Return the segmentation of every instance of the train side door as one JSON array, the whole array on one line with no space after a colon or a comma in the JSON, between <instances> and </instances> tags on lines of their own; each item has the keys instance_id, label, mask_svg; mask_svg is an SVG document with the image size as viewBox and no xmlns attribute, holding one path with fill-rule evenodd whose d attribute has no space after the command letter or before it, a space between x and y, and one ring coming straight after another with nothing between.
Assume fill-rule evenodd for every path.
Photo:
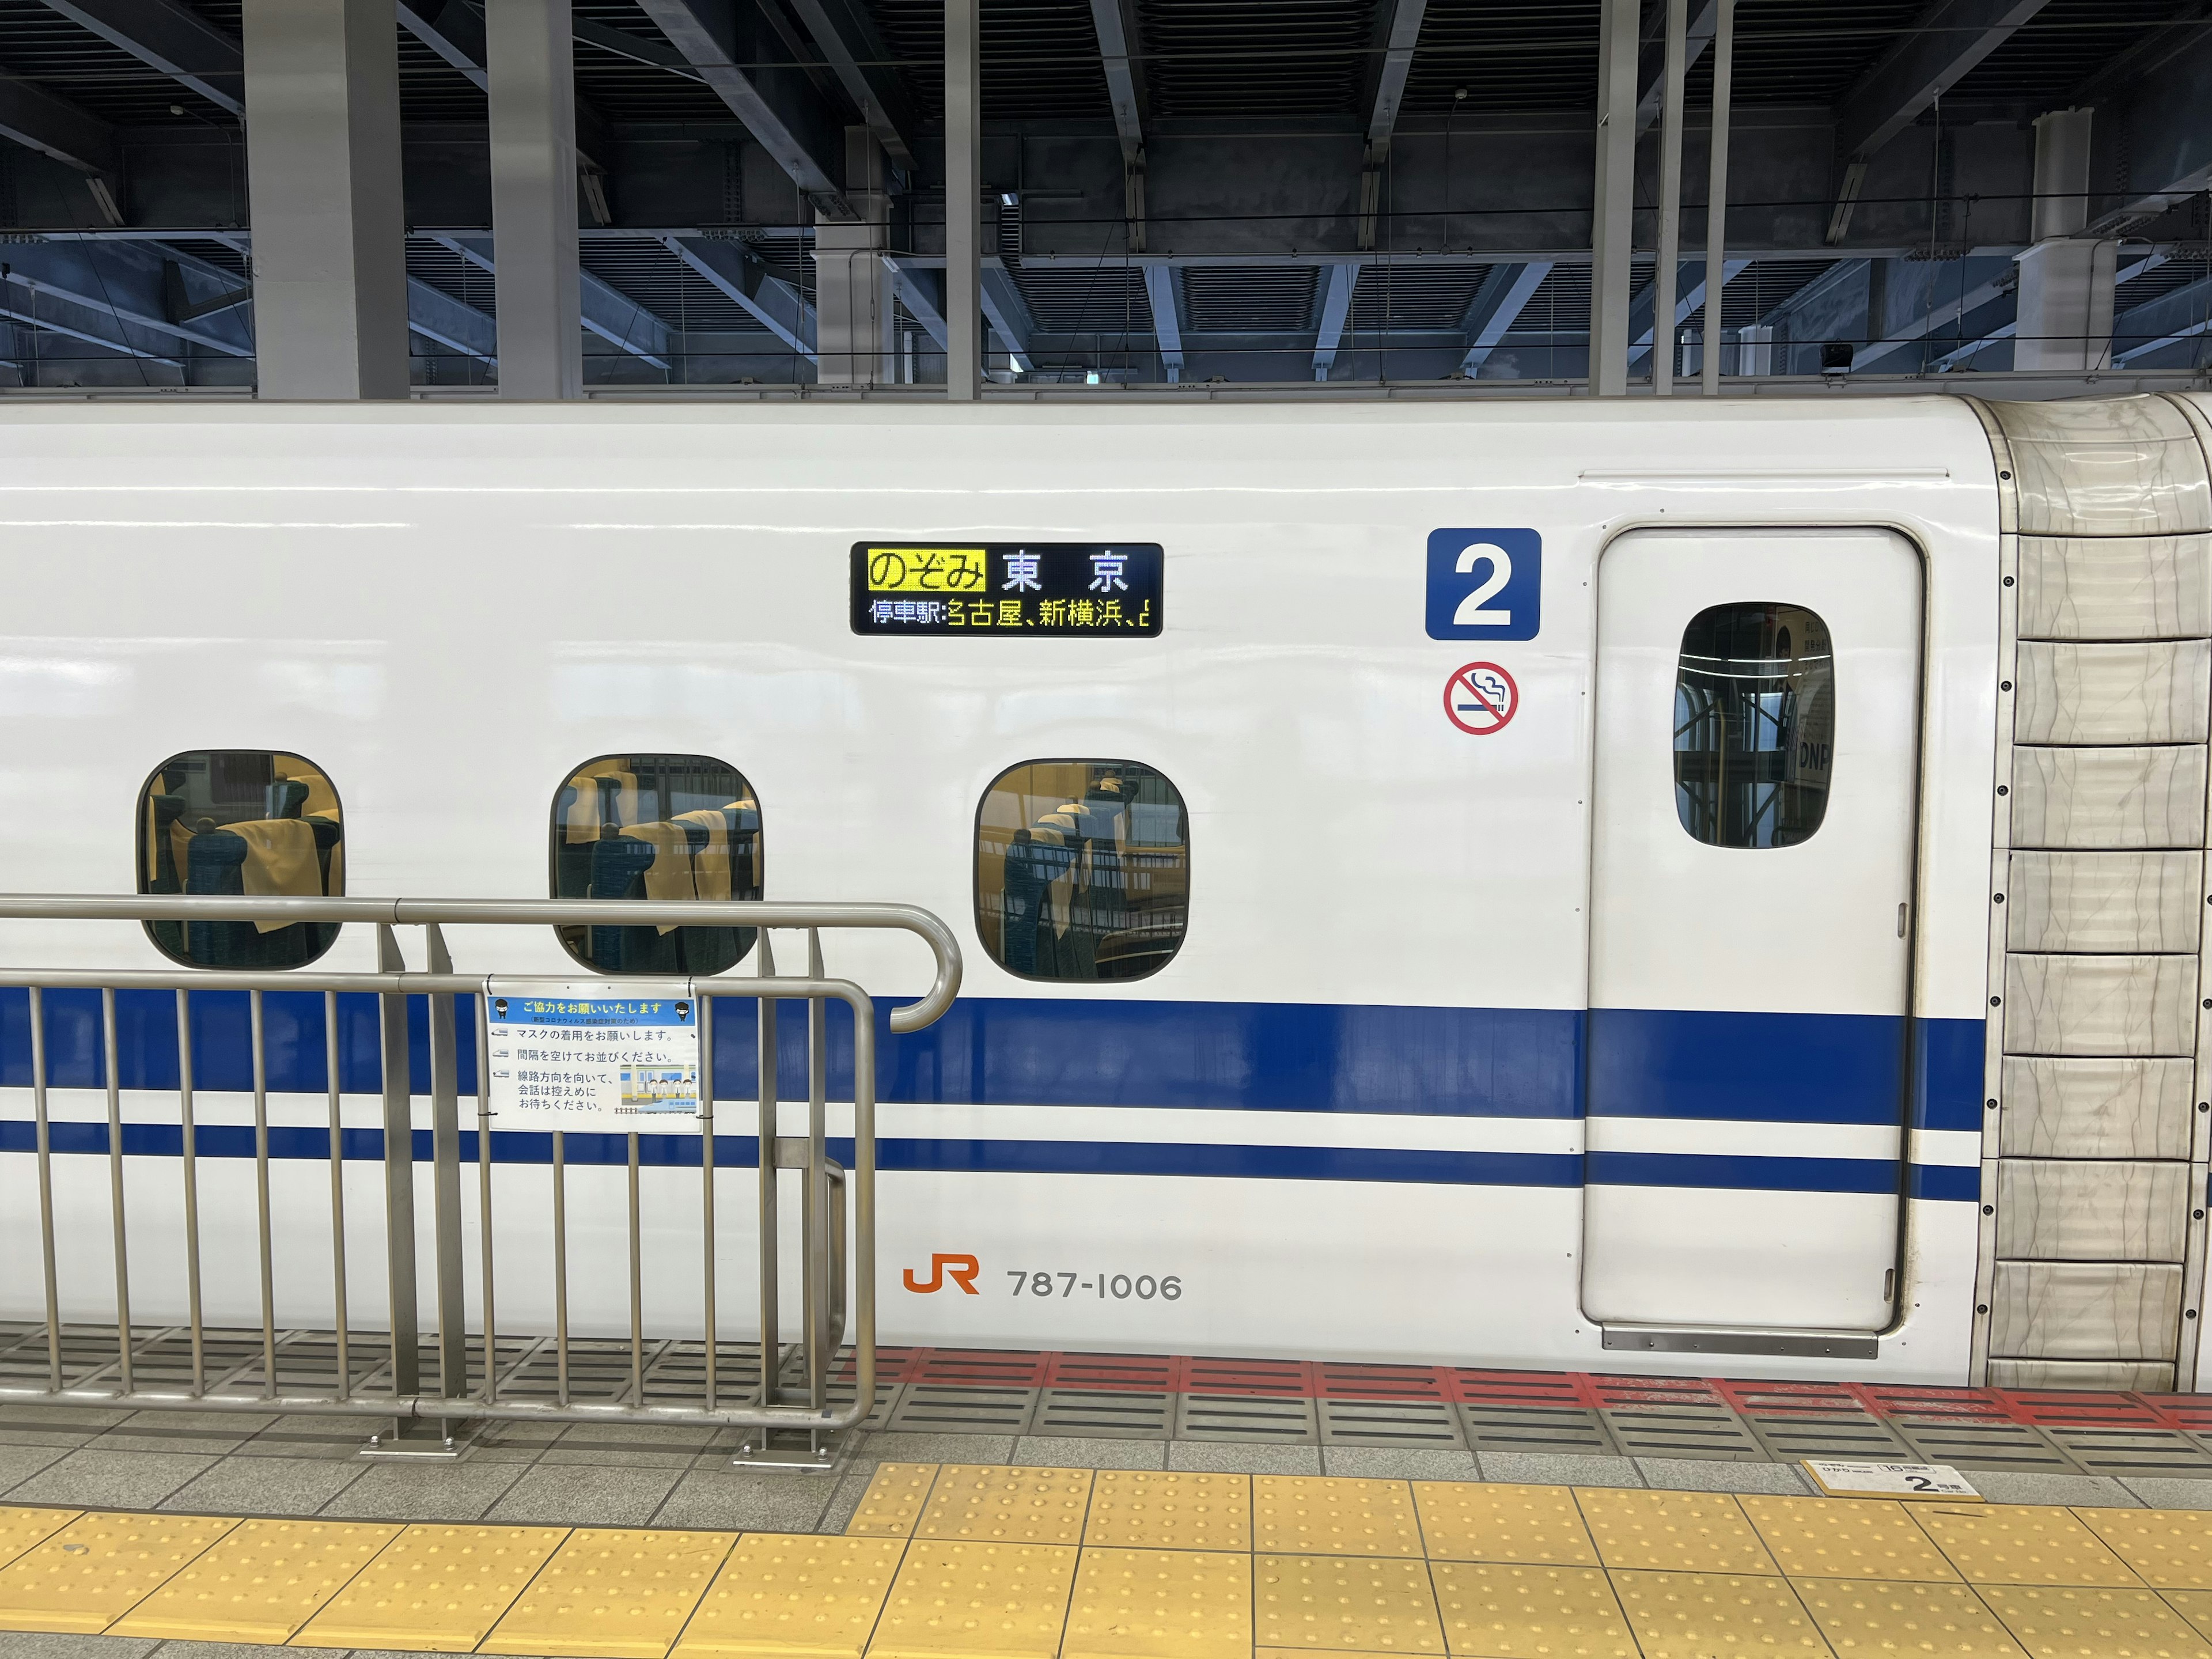
<instances>
[{"instance_id":1,"label":"train side door","mask_svg":"<svg viewBox=\"0 0 2212 1659\"><path fill-rule=\"evenodd\" d=\"M1906 1099L1910 941L1922 628L1922 573L1915 549L1891 532L1630 532L1607 549L1598 572L1598 641L1583 1312L1601 1324L1717 1330L1870 1332L1888 1325L1895 1293Z\"/></svg>"}]
</instances>

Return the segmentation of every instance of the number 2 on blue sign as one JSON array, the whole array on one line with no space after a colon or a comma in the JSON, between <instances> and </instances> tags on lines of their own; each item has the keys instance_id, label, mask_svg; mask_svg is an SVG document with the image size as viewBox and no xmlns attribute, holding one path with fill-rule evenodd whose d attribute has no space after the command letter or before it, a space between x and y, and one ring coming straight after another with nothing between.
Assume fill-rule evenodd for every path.
<instances>
[{"instance_id":1,"label":"number 2 on blue sign","mask_svg":"<svg viewBox=\"0 0 2212 1659\"><path fill-rule=\"evenodd\" d=\"M1430 535L1427 551L1426 631L1431 638L1524 641L1536 637L1540 625L1540 538L1536 530L1525 528L1437 530Z\"/></svg>"}]
</instances>

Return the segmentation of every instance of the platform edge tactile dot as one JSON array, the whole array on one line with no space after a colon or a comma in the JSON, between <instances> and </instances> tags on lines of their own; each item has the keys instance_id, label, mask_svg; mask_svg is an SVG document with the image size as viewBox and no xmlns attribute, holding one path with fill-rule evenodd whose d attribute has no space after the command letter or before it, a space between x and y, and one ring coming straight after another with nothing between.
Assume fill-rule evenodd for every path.
<instances>
[{"instance_id":1,"label":"platform edge tactile dot","mask_svg":"<svg viewBox=\"0 0 2212 1659\"><path fill-rule=\"evenodd\" d=\"M1049 1467L946 1464L942 1466L912 1534L917 1540L1040 1544L1074 1546L1082 1541L1094 1479L1092 1470Z\"/></svg>"},{"instance_id":2,"label":"platform edge tactile dot","mask_svg":"<svg viewBox=\"0 0 2212 1659\"><path fill-rule=\"evenodd\" d=\"M1253 1476L1252 1534L1254 1551L1282 1555L1325 1555L1416 1559L1424 1557L1422 1534L1410 1485L1407 1480L1345 1477L1264 1474Z\"/></svg>"},{"instance_id":3,"label":"platform edge tactile dot","mask_svg":"<svg viewBox=\"0 0 2212 1659\"><path fill-rule=\"evenodd\" d=\"M2073 1512L2117 1556L2154 1589L2212 1589L2212 1513L2190 1510L2076 1508Z\"/></svg>"},{"instance_id":4,"label":"platform edge tactile dot","mask_svg":"<svg viewBox=\"0 0 2212 1659\"><path fill-rule=\"evenodd\" d=\"M1904 1504L1884 1499L1850 1499L1740 1494L1739 1505L1784 1575L1792 1577L1943 1583L1961 1582L1955 1570L1935 1543L1911 1518ZM1848 1557L1832 1553L1839 1542L1851 1548ZM1872 1557L1870 1552L1890 1551L1887 1557Z\"/></svg>"},{"instance_id":5,"label":"platform edge tactile dot","mask_svg":"<svg viewBox=\"0 0 2212 1659\"><path fill-rule=\"evenodd\" d=\"M1832 1652L1787 1578L1759 1575L1616 1571L1609 1574L1644 1659L1705 1659L1717 1654L1795 1654L1825 1659Z\"/></svg>"},{"instance_id":6,"label":"platform edge tactile dot","mask_svg":"<svg viewBox=\"0 0 2212 1659\"><path fill-rule=\"evenodd\" d=\"M449 1652L473 1651L568 1534L568 1528L414 1522L295 1636L295 1646ZM438 1589L446 1600L435 1614L420 1606L383 1613L379 1595L395 1600L417 1584L440 1587L454 1577L472 1581L451 1589Z\"/></svg>"},{"instance_id":7,"label":"platform edge tactile dot","mask_svg":"<svg viewBox=\"0 0 2212 1659\"><path fill-rule=\"evenodd\" d=\"M1600 1565L1597 1550L1571 1490L1567 1487L1479 1481L1414 1481L1412 1489L1425 1556L1432 1561L1454 1560L1593 1567Z\"/></svg>"},{"instance_id":8,"label":"platform edge tactile dot","mask_svg":"<svg viewBox=\"0 0 2212 1659\"><path fill-rule=\"evenodd\" d=\"M2212 1659L2212 1644L2158 1594L2150 1590L2070 1586L1988 1585L1978 1587L1981 1598L2034 1657L2097 1655L2107 1659Z\"/></svg>"},{"instance_id":9,"label":"platform edge tactile dot","mask_svg":"<svg viewBox=\"0 0 2212 1659\"><path fill-rule=\"evenodd\" d=\"M874 1630L908 1543L904 1538L872 1538L751 1533L738 1538L673 1648L674 1659L764 1659L781 1656L805 1656L807 1659L859 1659Z\"/></svg>"},{"instance_id":10,"label":"platform edge tactile dot","mask_svg":"<svg viewBox=\"0 0 2212 1659\"><path fill-rule=\"evenodd\" d=\"M940 1469L939 1463L879 1463L844 1532L848 1536L910 1537L926 1506Z\"/></svg>"},{"instance_id":11,"label":"platform edge tactile dot","mask_svg":"<svg viewBox=\"0 0 2212 1659\"><path fill-rule=\"evenodd\" d=\"M239 1523L236 1517L149 1515L88 1510L0 1570L0 1630L94 1635L128 1612Z\"/></svg>"},{"instance_id":12,"label":"platform edge tactile dot","mask_svg":"<svg viewBox=\"0 0 2212 1659\"><path fill-rule=\"evenodd\" d=\"M1251 1476L1241 1474L1103 1470L1097 1471L1083 1542L1086 1547L1164 1548L1208 1553L1249 1553L1252 1547Z\"/></svg>"},{"instance_id":13,"label":"platform edge tactile dot","mask_svg":"<svg viewBox=\"0 0 2212 1659\"><path fill-rule=\"evenodd\" d=\"M1453 1654L1482 1655L1484 1659L1638 1659L1637 1645L1608 1576L1599 1567L1520 1562L1431 1561L1430 1570L1448 1649Z\"/></svg>"},{"instance_id":14,"label":"platform edge tactile dot","mask_svg":"<svg viewBox=\"0 0 2212 1659\"><path fill-rule=\"evenodd\" d=\"M1443 1654L1447 1650L1435 1592L1426 1560L1389 1556L1255 1553L1253 1568L1255 1642L1261 1648L1365 1653Z\"/></svg>"},{"instance_id":15,"label":"platform edge tactile dot","mask_svg":"<svg viewBox=\"0 0 2212 1659\"><path fill-rule=\"evenodd\" d=\"M871 1659L1054 1659L1062 1636L1079 1552L1073 1546L916 1539L908 1544L867 1651Z\"/></svg>"},{"instance_id":16,"label":"platform edge tactile dot","mask_svg":"<svg viewBox=\"0 0 2212 1659\"><path fill-rule=\"evenodd\" d=\"M1247 1659L1253 1647L1252 1558L1242 1553L1086 1547L1081 1553L1060 1650L1061 1659Z\"/></svg>"},{"instance_id":17,"label":"platform edge tactile dot","mask_svg":"<svg viewBox=\"0 0 2212 1659\"><path fill-rule=\"evenodd\" d=\"M1921 1653L1948 1659L2027 1659L2026 1653L1971 1584L1907 1581L1862 1581L1838 1579L1802 1579L1790 1582L1819 1630L1838 1654ZM1942 1644L1923 1632L1942 1632Z\"/></svg>"},{"instance_id":18,"label":"platform edge tactile dot","mask_svg":"<svg viewBox=\"0 0 2212 1659\"><path fill-rule=\"evenodd\" d=\"M532 1656L559 1653L579 1659L660 1659L677 1641L738 1536L733 1532L579 1528L561 1543L477 1647L479 1653Z\"/></svg>"},{"instance_id":19,"label":"platform edge tactile dot","mask_svg":"<svg viewBox=\"0 0 2212 1659\"><path fill-rule=\"evenodd\" d=\"M0 1506L0 1569L4 1567L82 1515L82 1510L72 1508L21 1506Z\"/></svg>"},{"instance_id":20,"label":"platform edge tactile dot","mask_svg":"<svg viewBox=\"0 0 2212 1659\"><path fill-rule=\"evenodd\" d=\"M1604 1565L1609 1569L1779 1576L1779 1569L1733 1494L1577 1486L1573 1491Z\"/></svg>"},{"instance_id":21,"label":"platform edge tactile dot","mask_svg":"<svg viewBox=\"0 0 2212 1659\"><path fill-rule=\"evenodd\" d=\"M287 1642L404 1530L401 1524L306 1520L248 1519L216 1542L108 1628L109 1636L274 1644ZM277 1586L269 1587L271 1576L281 1576Z\"/></svg>"},{"instance_id":22,"label":"platform edge tactile dot","mask_svg":"<svg viewBox=\"0 0 2212 1659\"><path fill-rule=\"evenodd\" d=\"M1923 1504L1914 1508L1913 1516L1968 1583L2059 1585L2099 1588L2143 1588L2143 1581L2069 1510L2055 1505L2015 1504Z\"/></svg>"}]
</instances>

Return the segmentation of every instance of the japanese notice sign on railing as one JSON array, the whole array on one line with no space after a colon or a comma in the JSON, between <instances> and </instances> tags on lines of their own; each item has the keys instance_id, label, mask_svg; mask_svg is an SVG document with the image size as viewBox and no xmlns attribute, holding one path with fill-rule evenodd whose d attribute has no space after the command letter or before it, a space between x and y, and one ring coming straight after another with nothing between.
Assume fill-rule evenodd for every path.
<instances>
[{"instance_id":1,"label":"japanese notice sign on railing","mask_svg":"<svg viewBox=\"0 0 2212 1659\"><path fill-rule=\"evenodd\" d=\"M607 984L502 986L492 981L487 1011L491 1106L502 1128L682 1133L699 1130L700 1006L685 982L636 986L629 995L610 996Z\"/></svg>"}]
</instances>

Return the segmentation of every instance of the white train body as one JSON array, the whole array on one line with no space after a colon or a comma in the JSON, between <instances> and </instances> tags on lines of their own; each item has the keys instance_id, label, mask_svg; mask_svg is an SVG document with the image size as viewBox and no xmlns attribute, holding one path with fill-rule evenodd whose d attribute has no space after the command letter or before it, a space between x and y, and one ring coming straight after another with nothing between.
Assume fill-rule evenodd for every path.
<instances>
[{"instance_id":1,"label":"white train body","mask_svg":"<svg viewBox=\"0 0 2212 1659\"><path fill-rule=\"evenodd\" d=\"M648 752L719 757L756 792L771 898L906 901L945 918L966 952L960 1003L936 1028L886 1042L881 1071L882 1340L932 1346L1268 1355L1881 1379L2191 1383L2207 1150L2195 1065L2206 711L2204 414L2172 400L1980 411L1962 398L1263 406L70 407L0 408L0 743L2 884L14 892L131 892L148 775L179 753L257 749L307 757L343 798L345 890L368 896L542 898L556 793L594 757ZM978 933L978 803L1010 767L1086 758L1139 763L1170 780L1187 813L1188 925L1170 958L1146 978L1056 982L1010 972ZM1791 763L1826 792L1817 830L1753 847L1696 840L1669 776L1684 629L1717 605L1808 612L1832 644L1833 751ZM1165 559L1157 638L856 634L848 581L855 544L1157 544ZM174 1090L124 1091L136 1319L183 1317ZM2013 836L2014 782L2030 748L2063 773L2100 744L2116 767L2160 748L2180 830L2130 830L2140 787L2112 794L2110 839ZM41 1316L21 994L5 1006L0 1317ZM585 1156L569 1169L570 1272L580 1328L628 1328L623 1170ZM646 1324L670 1335L699 1329L698 1171L647 1158ZM279 1318L330 1322L328 1165L280 1149L274 1163ZM112 1308L107 1160L67 1139L54 1160L62 1300L74 1319ZM1541 554L1495 636L1431 637L1431 535ZM258 1324L251 1157L199 1159L210 1322ZM519 1151L495 1162L502 1327L541 1329L549 1317L545 1164ZM135 926L6 923L0 956L19 968L166 966ZM464 971L586 977L549 929L450 929ZM382 1302L381 1171L366 1158L347 1166L353 1308L372 1323ZM833 934L828 964L892 1002L927 984L927 958L908 939ZM750 1309L750 1176L729 1175L720 1221L726 1336ZM2031 544L2073 466L2091 540ZM318 1129L322 1090L277 1079L272 1124ZM104 1122L106 1097L83 1075L52 1096L58 1123ZM2039 945L1992 902L2037 860ZM1507 721L1454 676L1480 663L1510 681ZM250 1123L246 1096L202 1087L203 1125ZM349 927L320 965L373 968L374 933ZM2150 1193L2176 1213L2096 1229ZM375 1128L379 1099L347 1097L348 1125ZM2133 602L2146 621L2118 633L2095 617ZM972 1291L932 1262L974 1256Z\"/></svg>"}]
</instances>

